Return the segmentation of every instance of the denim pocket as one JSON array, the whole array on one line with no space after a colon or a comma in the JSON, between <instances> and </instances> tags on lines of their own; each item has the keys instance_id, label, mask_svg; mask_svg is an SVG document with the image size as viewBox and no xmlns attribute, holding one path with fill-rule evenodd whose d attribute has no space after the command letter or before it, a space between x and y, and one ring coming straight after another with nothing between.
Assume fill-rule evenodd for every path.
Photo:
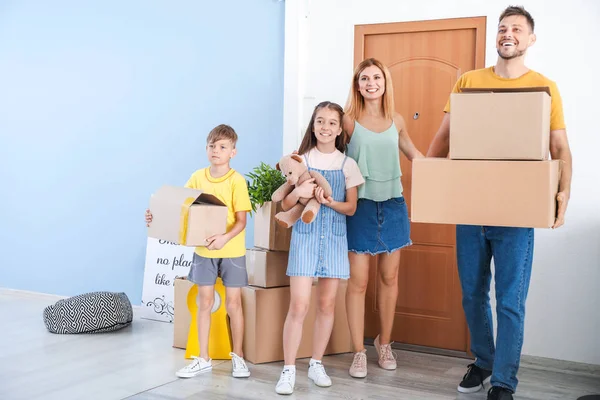
<instances>
[{"instance_id":1,"label":"denim pocket","mask_svg":"<svg viewBox=\"0 0 600 400\"><path fill-rule=\"evenodd\" d=\"M311 232L312 230L312 226L314 222L309 224L305 223L300 219L296 222L295 226L296 232L300 234L307 234Z\"/></svg>"},{"instance_id":2,"label":"denim pocket","mask_svg":"<svg viewBox=\"0 0 600 400\"><path fill-rule=\"evenodd\" d=\"M333 219L333 234L337 236L342 236L346 235L347 231L346 222L346 216L340 213L336 212Z\"/></svg>"},{"instance_id":3,"label":"denim pocket","mask_svg":"<svg viewBox=\"0 0 600 400\"><path fill-rule=\"evenodd\" d=\"M392 198L389 200L393 203L399 205L404 205L405 203L405 199L402 195L402 197Z\"/></svg>"}]
</instances>

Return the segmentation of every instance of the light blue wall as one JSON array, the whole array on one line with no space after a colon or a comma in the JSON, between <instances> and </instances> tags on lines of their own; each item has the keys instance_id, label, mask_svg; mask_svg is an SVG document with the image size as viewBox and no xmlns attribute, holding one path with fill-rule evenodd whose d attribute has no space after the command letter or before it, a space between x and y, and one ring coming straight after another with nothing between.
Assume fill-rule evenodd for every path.
<instances>
[{"instance_id":1,"label":"light blue wall","mask_svg":"<svg viewBox=\"0 0 600 400\"><path fill-rule=\"evenodd\" d=\"M244 174L261 161L274 164L282 152L284 3L271 0L257 1L194 0L62 1L4 1L0 2L0 204L0 286L69 296L93 290L125 291L133 303L140 304L147 232L142 218L151 193L162 184L183 185L194 170L206 166L205 139L211 128L220 123L230 123L239 133L238 152L232 166ZM252 223L248 227L248 246L252 243Z\"/></svg>"}]
</instances>

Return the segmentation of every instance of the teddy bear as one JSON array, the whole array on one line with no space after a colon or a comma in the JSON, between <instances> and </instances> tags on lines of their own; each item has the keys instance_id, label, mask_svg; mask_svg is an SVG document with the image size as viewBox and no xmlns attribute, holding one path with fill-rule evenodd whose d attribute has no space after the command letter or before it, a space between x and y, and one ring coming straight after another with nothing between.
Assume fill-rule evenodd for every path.
<instances>
[{"instance_id":1,"label":"teddy bear","mask_svg":"<svg viewBox=\"0 0 600 400\"><path fill-rule=\"evenodd\" d=\"M286 178L286 182L275 191L272 196L272 201L277 202L282 201L295 187L300 185L307 180L313 178L316 186L323 188L325 198L332 196L332 190L330 185L323 175L316 171L309 171L307 166L302 162L302 158L298 154L284 155L276 165L276 169L282 172ZM316 199L314 196L310 198L300 198L297 204L288 211L282 211L276 214L275 218L278 224L286 228L290 228L294 223L300 219L305 223L309 223L313 222L319 210L321 205Z\"/></svg>"}]
</instances>

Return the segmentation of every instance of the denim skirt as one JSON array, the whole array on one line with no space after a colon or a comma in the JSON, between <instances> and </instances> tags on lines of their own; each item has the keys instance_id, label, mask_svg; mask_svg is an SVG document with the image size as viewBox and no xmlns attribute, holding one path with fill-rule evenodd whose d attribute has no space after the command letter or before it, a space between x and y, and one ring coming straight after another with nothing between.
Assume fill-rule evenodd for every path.
<instances>
[{"instance_id":1,"label":"denim skirt","mask_svg":"<svg viewBox=\"0 0 600 400\"><path fill-rule=\"evenodd\" d=\"M404 197L399 197L380 202L359 198L355 215L347 217L348 248L350 252L375 255L381 253L390 253L412 244L410 237L410 223L407 208Z\"/></svg>"}]
</instances>

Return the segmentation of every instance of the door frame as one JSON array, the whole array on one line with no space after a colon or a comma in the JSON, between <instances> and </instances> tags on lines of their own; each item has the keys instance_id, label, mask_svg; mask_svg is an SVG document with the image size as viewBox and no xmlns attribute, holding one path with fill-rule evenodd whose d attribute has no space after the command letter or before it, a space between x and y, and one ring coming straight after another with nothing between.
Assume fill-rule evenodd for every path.
<instances>
[{"instance_id":1,"label":"door frame","mask_svg":"<svg viewBox=\"0 0 600 400\"><path fill-rule=\"evenodd\" d=\"M355 25L354 30L354 60L353 71L358 64L364 60L364 53L365 37L371 35L401 33L453 30L468 29L475 29L475 69L485 68L486 36L486 32L487 16L471 17L415 21ZM465 353L457 351L400 344L394 344L394 347L400 349L409 349L436 354L472 357L470 349L471 343L468 326L465 326L467 348ZM372 344L372 339L365 338L365 344Z\"/></svg>"}]
</instances>

